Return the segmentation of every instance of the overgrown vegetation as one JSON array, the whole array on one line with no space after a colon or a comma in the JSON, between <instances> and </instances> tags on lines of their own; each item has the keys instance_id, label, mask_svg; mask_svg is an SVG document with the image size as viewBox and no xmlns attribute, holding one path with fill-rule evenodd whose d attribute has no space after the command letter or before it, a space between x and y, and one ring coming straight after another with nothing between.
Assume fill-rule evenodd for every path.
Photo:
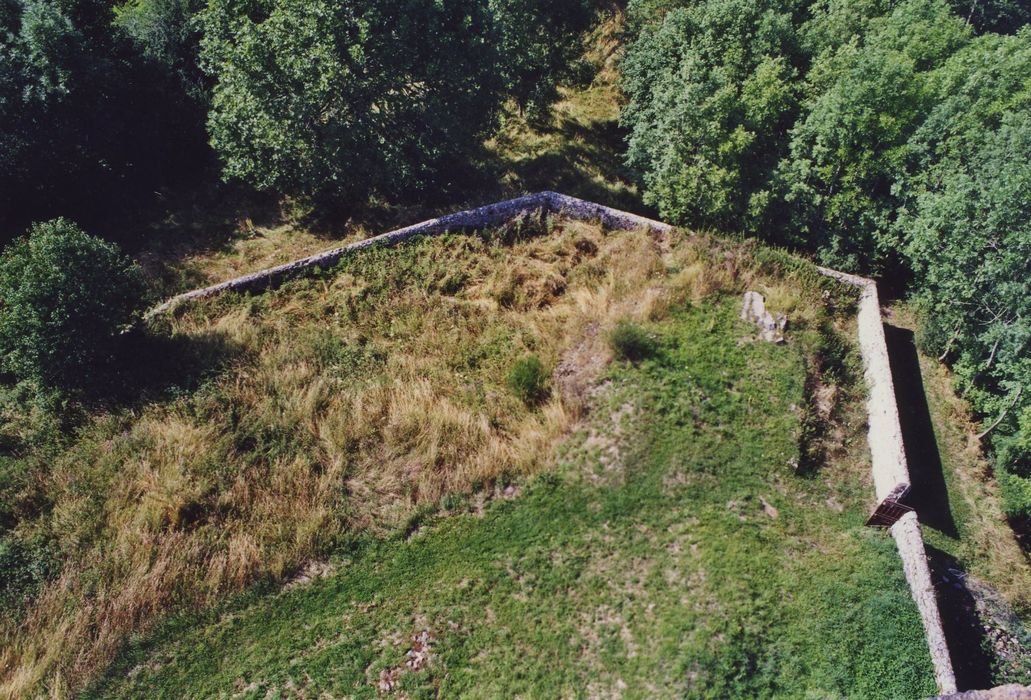
<instances>
[{"instance_id":1,"label":"overgrown vegetation","mask_svg":"<svg viewBox=\"0 0 1031 700\"><path fill-rule=\"evenodd\" d=\"M655 351L656 341L647 331L629 320L621 319L609 334L609 344L617 357L633 362L638 362L652 355Z\"/></svg>"},{"instance_id":2,"label":"overgrown vegetation","mask_svg":"<svg viewBox=\"0 0 1031 700\"><path fill-rule=\"evenodd\" d=\"M623 84L630 102L623 115L630 132L628 161L642 173L645 199L673 222L741 230L812 253L831 266L881 275L895 293L910 291L922 312L924 348L954 366L961 390L984 420L983 434L994 449L995 467L1007 493L1007 513L1016 521L1031 516L1031 377L1026 350L1031 340L1027 286L1031 240L1031 128L1028 83L1031 32L1027 7L1004 0L971 3L924 0L852 3L771 0L757 3L734 0L635 0L630 5L632 39L624 65Z\"/></svg>"},{"instance_id":3,"label":"overgrown vegetation","mask_svg":"<svg viewBox=\"0 0 1031 700\"><path fill-rule=\"evenodd\" d=\"M408 697L517 695L551 697L577 693L663 697L861 696L870 698L919 697L935 691L922 630L889 537L863 526L868 498L868 466L860 456L827 461L819 478L803 479L792 474L800 417L787 407L804 403L806 357L822 351L821 320L842 323L817 302L822 285L803 274L788 281L762 276L739 248L701 245L676 238L647 280L670 293L663 305L632 318L657 341L654 355L638 364L612 363L589 402L587 421L562 444L547 475L509 485L497 502L484 505L480 497L449 499L414 532L337 554L281 593L248 595L211 614L182 616L132 647L87 697L207 696L236 691L249 698L278 693L367 697L405 693ZM739 341L747 329L738 318L740 285L759 285L796 313L797 329L786 345ZM850 446L863 445L862 404L851 385L842 385L838 421ZM659 253L657 244L639 236L616 236L600 249ZM692 270L692 262L725 260L723 272ZM624 269L615 255L603 278L620 279Z\"/></svg>"},{"instance_id":4,"label":"overgrown vegetation","mask_svg":"<svg viewBox=\"0 0 1031 700\"><path fill-rule=\"evenodd\" d=\"M138 318L143 302L145 284L141 270L111 244L89 236L67 220L59 219L33 226L28 235L8 247L0 258L0 368L18 380L30 382L43 391L87 391L96 389L110 379L117 360L125 359L123 334Z\"/></svg>"}]
</instances>

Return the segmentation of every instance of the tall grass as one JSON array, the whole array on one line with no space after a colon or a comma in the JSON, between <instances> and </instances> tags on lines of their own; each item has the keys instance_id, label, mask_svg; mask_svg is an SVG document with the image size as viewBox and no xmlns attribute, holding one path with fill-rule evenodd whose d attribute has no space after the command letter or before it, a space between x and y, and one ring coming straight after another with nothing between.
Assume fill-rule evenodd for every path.
<instances>
[{"instance_id":1,"label":"tall grass","mask_svg":"<svg viewBox=\"0 0 1031 700\"><path fill-rule=\"evenodd\" d=\"M204 606L260 580L282 581L309 561L354 538L402 533L413 515L451 494L491 490L496 483L539 470L580 415L582 399L559 383L542 403L525 402L506 385L513 362L533 353L544 367L582 373L581 386L601 373L608 352L602 339L619 319L645 321L663 316L671 303L700 299L699 293L735 292L759 276L747 247L676 235L659 239L643 232L607 233L589 224L557 222L546 236L525 230L425 239L394 249L370 250L345 261L336 271L256 297L226 297L198 304L160 322L164 332L184 340L216 338L235 351L225 365L193 391L175 399L94 416L62 444L38 447L52 457L34 474L51 505L22 525L53 541L64 566L19 622L7 621L0 661L3 695L14 697L44 691L60 697L73 692L105 666L130 634L146 630L164 614L188 606ZM718 255L723 265L701 284L691 272L694 261Z\"/></svg>"}]
</instances>

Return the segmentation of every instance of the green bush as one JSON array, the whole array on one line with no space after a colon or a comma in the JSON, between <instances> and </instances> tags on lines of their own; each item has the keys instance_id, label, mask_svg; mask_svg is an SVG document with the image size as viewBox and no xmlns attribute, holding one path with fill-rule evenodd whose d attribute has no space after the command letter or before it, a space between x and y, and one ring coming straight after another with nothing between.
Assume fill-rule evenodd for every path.
<instances>
[{"instance_id":1,"label":"green bush","mask_svg":"<svg viewBox=\"0 0 1031 700\"><path fill-rule=\"evenodd\" d=\"M617 357L636 363L654 354L656 347L654 338L638 325L628 320L621 320L609 334L609 345Z\"/></svg>"},{"instance_id":2,"label":"green bush","mask_svg":"<svg viewBox=\"0 0 1031 700\"><path fill-rule=\"evenodd\" d=\"M1027 478L1005 471L997 472L1004 500L1004 509L1007 516L1014 521L1031 523L1031 478Z\"/></svg>"},{"instance_id":3,"label":"green bush","mask_svg":"<svg viewBox=\"0 0 1031 700\"><path fill-rule=\"evenodd\" d=\"M541 360L535 355L529 355L515 362L508 375L507 382L510 389L523 401L529 406L541 402L548 394L548 376Z\"/></svg>"},{"instance_id":4,"label":"green bush","mask_svg":"<svg viewBox=\"0 0 1031 700\"><path fill-rule=\"evenodd\" d=\"M25 600L34 596L45 581L56 572L57 565L48 549L36 544L27 544L11 536L2 536L0 540L0 616L9 615L23 609Z\"/></svg>"},{"instance_id":5,"label":"green bush","mask_svg":"<svg viewBox=\"0 0 1031 700\"><path fill-rule=\"evenodd\" d=\"M43 389L80 390L96 388L106 381L115 362L122 333L137 317L145 288L142 271L113 245L88 235L67 219L58 219L33 225L28 236L13 242L0 257L0 367L16 379L32 381Z\"/></svg>"}]
</instances>

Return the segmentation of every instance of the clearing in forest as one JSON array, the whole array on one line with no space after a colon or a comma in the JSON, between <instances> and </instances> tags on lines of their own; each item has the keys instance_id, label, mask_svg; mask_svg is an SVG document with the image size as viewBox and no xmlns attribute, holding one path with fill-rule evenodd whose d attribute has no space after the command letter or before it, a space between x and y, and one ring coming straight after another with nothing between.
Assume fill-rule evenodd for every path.
<instances>
[{"instance_id":1,"label":"clearing in forest","mask_svg":"<svg viewBox=\"0 0 1031 700\"><path fill-rule=\"evenodd\" d=\"M186 306L163 321L206 369L195 385L133 409L96 417L65 446L51 476L70 557L63 573L38 599L11 654L20 674L52 685L101 673L87 697L334 696L588 696L671 697L812 696L917 697L935 691L922 629L890 537L863 526L871 496L859 361L852 344L854 293L819 275L810 265L765 247L681 233L613 232L585 223L529 219L496 231L425 238L348 257L335 269L258 296L227 296ZM790 319L785 344L764 343L739 315L742 292L763 292L770 308ZM94 501L85 503L71 481L87 465Z\"/></svg>"}]
</instances>

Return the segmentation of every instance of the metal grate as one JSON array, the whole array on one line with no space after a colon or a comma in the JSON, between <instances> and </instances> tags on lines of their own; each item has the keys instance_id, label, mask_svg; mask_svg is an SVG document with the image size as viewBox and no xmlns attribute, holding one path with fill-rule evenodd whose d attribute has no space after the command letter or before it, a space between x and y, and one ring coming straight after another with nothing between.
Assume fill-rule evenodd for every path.
<instances>
[{"instance_id":1,"label":"metal grate","mask_svg":"<svg viewBox=\"0 0 1031 700\"><path fill-rule=\"evenodd\" d=\"M879 527L890 527L896 523L899 519L907 513L915 511L914 509L891 498L887 498L878 505L866 522L866 526Z\"/></svg>"}]
</instances>

